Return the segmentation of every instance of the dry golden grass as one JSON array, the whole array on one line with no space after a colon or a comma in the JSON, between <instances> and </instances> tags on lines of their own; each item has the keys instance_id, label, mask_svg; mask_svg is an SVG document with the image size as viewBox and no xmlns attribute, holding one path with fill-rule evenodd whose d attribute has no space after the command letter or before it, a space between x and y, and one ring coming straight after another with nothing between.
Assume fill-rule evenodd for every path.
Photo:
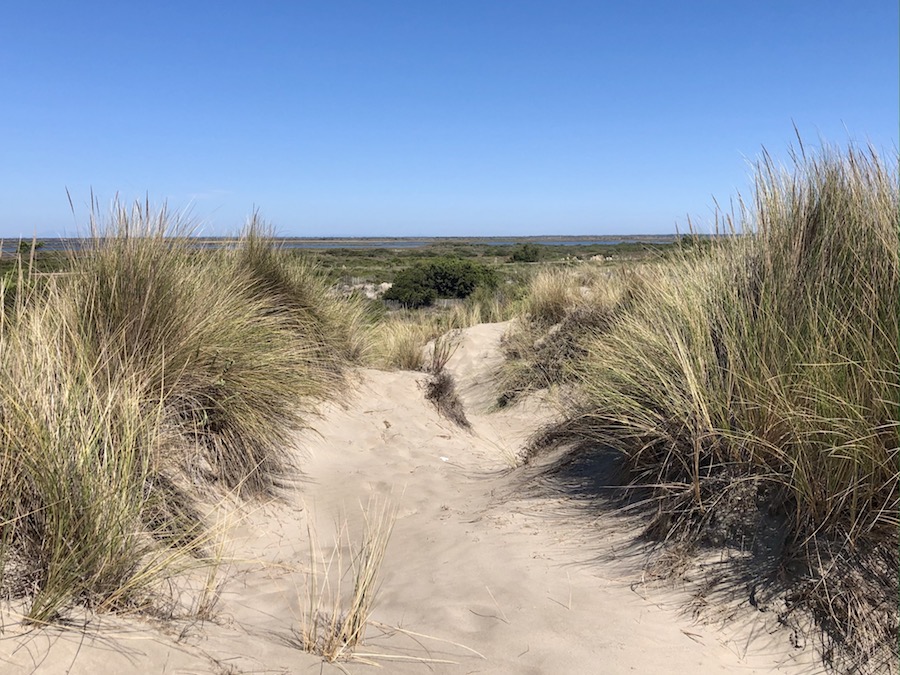
<instances>
[{"instance_id":1,"label":"dry golden grass","mask_svg":"<svg viewBox=\"0 0 900 675\"><path fill-rule=\"evenodd\" d=\"M585 406L557 429L560 438L590 440L582 449L614 447L623 451L634 485L648 485L659 501L652 529L659 536L704 538L721 522L754 523L773 518L785 528L781 574L753 580L760 583L793 583L791 606L811 612L826 633L826 653L838 668L872 673L897 666L897 603L897 592L900 460L900 387L900 208L896 159L886 166L872 151L824 149L816 155L799 152L789 173L765 157L758 166L755 203L742 214L745 235L720 239L710 248L684 252L635 289L634 303L607 329L588 336L575 363ZM753 486L751 499L731 499L731 492ZM741 503L745 513L725 514Z\"/></svg>"},{"instance_id":2,"label":"dry golden grass","mask_svg":"<svg viewBox=\"0 0 900 675\"><path fill-rule=\"evenodd\" d=\"M265 253L264 241L252 238L234 253L215 255L197 252L185 238L189 230L177 217L138 203L131 209L117 204L108 220L92 214L93 247L73 259L68 275L31 280L23 265L4 299L0 331L0 512L4 592L31 597L28 621L50 622L76 602L97 609L140 607L150 601L148 590L182 555L201 556L208 537L197 507L199 483L248 496L273 492L291 476L290 433L303 425L312 400L338 393L341 368L352 352L352 320L342 324L343 309L316 284L310 273L279 270L279 260Z\"/></svg>"},{"instance_id":3,"label":"dry golden grass","mask_svg":"<svg viewBox=\"0 0 900 675\"><path fill-rule=\"evenodd\" d=\"M426 361L425 348L430 341L452 331L467 328L481 323L506 321L516 315L519 305L513 294L478 287L472 295L464 301L458 301L446 308L432 308L420 310L404 310L390 312L367 333L371 346L368 352L368 363L381 369L427 370L429 365Z\"/></svg>"},{"instance_id":4,"label":"dry golden grass","mask_svg":"<svg viewBox=\"0 0 900 675\"><path fill-rule=\"evenodd\" d=\"M569 268L549 268L541 271L534 277L529 286L524 302L524 311L530 322L549 326L561 322L571 308L583 301L577 272Z\"/></svg>"},{"instance_id":5,"label":"dry golden grass","mask_svg":"<svg viewBox=\"0 0 900 675\"><path fill-rule=\"evenodd\" d=\"M298 646L305 651L318 655L328 662L353 659L355 647L363 644L377 597L380 570L396 517L396 506L372 497L362 512L364 524L361 540L357 545L351 538L347 521L341 522L334 543L327 552L320 542L313 527L309 524L310 552L309 569L301 601L304 610L294 631ZM352 579L352 588L348 589L343 585L346 578Z\"/></svg>"},{"instance_id":6,"label":"dry golden grass","mask_svg":"<svg viewBox=\"0 0 900 675\"><path fill-rule=\"evenodd\" d=\"M425 345L431 337L431 328L426 324L417 322L404 317L397 316L387 318L373 329L373 340L374 346L371 359L374 366L385 369L416 370L421 370L425 364L424 351Z\"/></svg>"},{"instance_id":7,"label":"dry golden grass","mask_svg":"<svg viewBox=\"0 0 900 675\"><path fill-rule=\"evenodd\" d=\"M528 288L522 307L522 315L504 338L503 346L506 358L497 385L499 406L509 405L527 393L567 382L574 378L576 362L586 355L584 344L592 335L608 330L617 316L628 308L645 277L659 273L655 266L624 267L613 270L589 263L574 267L539 272Z\"/></svg>"}]
</instances>

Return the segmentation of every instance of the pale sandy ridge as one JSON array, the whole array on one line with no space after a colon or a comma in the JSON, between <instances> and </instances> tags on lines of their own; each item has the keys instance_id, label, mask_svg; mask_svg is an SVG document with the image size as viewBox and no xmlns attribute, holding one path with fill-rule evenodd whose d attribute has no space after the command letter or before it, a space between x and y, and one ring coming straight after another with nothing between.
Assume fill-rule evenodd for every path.
<instances>
[{"instance_id":1,"label":"pale sandy ridge","mask_svg":"<svg viewBox=\"0 0 900 675\"><path fill-rule=\"evenodd\" d=\"M374 630L363 652L385 654L382 672L395 673L795 673L820 671L812 647L792 648L787 630L771 632L772 620L744 603L726 629L693 621L684 612L685 595L640 584L641 572L629 522L612 516L601 523L561 516L566 504L553 497L526 498L514 490L519 476L508 468L530 434L554 414L550 405L538 397L503 412L492 412L491 375L502 359L498 344L507 324L488 324L465 330L448 368L454 375L473 430L466 432L441 416L423 396L424 374L360 370L357 390L347 405L326 404L312 428L296 439L305 477L284 501L231 510L227 546L231 560L213 621L150 622L146 619L111 617L95 620L86 632L52 629L25 634L8 620L0 640L0 673L316 673L322 662L292 645L292 628L298 624L309 557L308 524L313 523L321 541L329 542L341 518L358 523L359 503L374 494L395 500L399 512L382 571L382 585L374 618L382 623L458 644ZM453 664L386 660L401 656L457 662ZM351 673L373 671L373 667L350 661L342 666ZM321 672L341 672L328 664Z\"/></svg>"}]
</instances>

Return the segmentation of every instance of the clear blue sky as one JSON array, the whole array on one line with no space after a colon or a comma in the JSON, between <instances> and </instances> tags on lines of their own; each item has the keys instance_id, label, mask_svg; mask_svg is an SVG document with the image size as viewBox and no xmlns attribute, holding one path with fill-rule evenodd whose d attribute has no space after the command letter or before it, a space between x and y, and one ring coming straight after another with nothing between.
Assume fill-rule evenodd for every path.
<instances>
[{"instance_id":1,"label":"clear blue sky","mask_svg":"<svg viewBox=\"0 0 900 675\"><path fill-rule=\"evenodd\" d=\"M870 142L886 154L895 152L900 124L900 21L896 0L840 2L781 0L730 1L406 0L63 2L8 0L0 10L0 236L74 236L86 222L91 188L104 206L117 194L190 209L205 234L229 233L237 229L254 207L284 235L309 236L663 233L685 226L687 215L709 223L714 197L724 203L739 190L747 194L751 162L763 146L783 157L797 126L807 142ZM73 218L66 195L67 187L77 208Z\"/></svg>"}]
</instances>

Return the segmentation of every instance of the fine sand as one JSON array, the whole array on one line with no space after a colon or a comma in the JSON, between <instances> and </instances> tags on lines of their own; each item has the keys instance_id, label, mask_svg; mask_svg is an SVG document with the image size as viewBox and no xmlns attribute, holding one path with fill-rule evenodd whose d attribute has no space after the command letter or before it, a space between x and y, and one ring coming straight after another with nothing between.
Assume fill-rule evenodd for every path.
<instances>
[{"instance_id":1,"label":"fine sand","mask_svg":"<svg viewBox=\"0 0 900 675\"><path fill-rule=\"evenodd\" d=\"M634 539L641 525L633 516L575 514L569 501L551 494L522 490L523 472L509 470L528 435L552 416L552 406L535 396L510 410L490 413L492 373L500 361L499 342L507 324L488 324L465 330L449 366L473 429L466 431L440 415L424 395L424 373L360 371L356 389L345 405L329 404L296 441L304 476L282 502L220 506L209 515L227 534L214 547L223 556L213 609L180 619L104 615L79 625L26 630L8 612L0 616L0 673L262 673L375 672L375 666L354 659L333 665L298 649L293 631L301 622L310 567L310 530L328 555L339 522L357 539L362 518L360 504L377 495L396 504L397 516L381 572L381 584L368 641L356 651L388 673L520 674L557 673L819 673L813 642L778 626L774 612L761 612L742 597L693 617L690 589L651 581L642 569L646 554Z\"/></svg>"}]
</instances>

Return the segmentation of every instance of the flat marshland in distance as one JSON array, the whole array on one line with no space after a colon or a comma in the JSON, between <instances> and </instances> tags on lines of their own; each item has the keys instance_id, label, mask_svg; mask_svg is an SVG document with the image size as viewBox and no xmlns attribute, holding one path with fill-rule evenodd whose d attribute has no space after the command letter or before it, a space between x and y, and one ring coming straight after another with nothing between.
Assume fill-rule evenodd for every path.
<instances>
[{"instance_id":1,"label":"flat marshland in distance","mask_svg":"<svg viewBox=\"0 0 900 675\"><path fill-rule=\"evenodd\" d=\"M390 282L398 270L428 259L444 256L475 259L486 264L495 265L512 272L535 264L512 261L513 252L523 244L536 245L540 263L557 264L577 259L584 260L596 256L610 257L612 262L635 260L664 253L674 248L672 236L559 237L412 238L380 239L287 240L316 258L332 277L339 279L362 278Z\"/></svg>"},{"instance_id":2,"label":"flat marshland in distance","mask_svg":"<svg viewBox=\"0 0 900 675\"><path fill-rule=\"evenodd\" d=\"M676 237L671 235L561 236L486 237L391 237L325 238L273 237L271 243L287 257L309 257L315 259L331 277L362 277L390 281L397 270L420 261L442 256L473 258L492 264L508 263L513 268L510 258L518 245L530 243L538 246L539 262L558 263L597 256L609 257L611 262L633 261L673 251ZM76 255L90 240L74 238L39 238L34 253L33 260L36 272L54 272L63 270L72 254ZM0 255L0 274L13 270L21 249L25 262L29 261L32 241L5 240ZM198 251L209 251L236 246L240 240L233 237L207 237L197 236L188 238L187 243Z\"/></svg>"}]
</instances>

